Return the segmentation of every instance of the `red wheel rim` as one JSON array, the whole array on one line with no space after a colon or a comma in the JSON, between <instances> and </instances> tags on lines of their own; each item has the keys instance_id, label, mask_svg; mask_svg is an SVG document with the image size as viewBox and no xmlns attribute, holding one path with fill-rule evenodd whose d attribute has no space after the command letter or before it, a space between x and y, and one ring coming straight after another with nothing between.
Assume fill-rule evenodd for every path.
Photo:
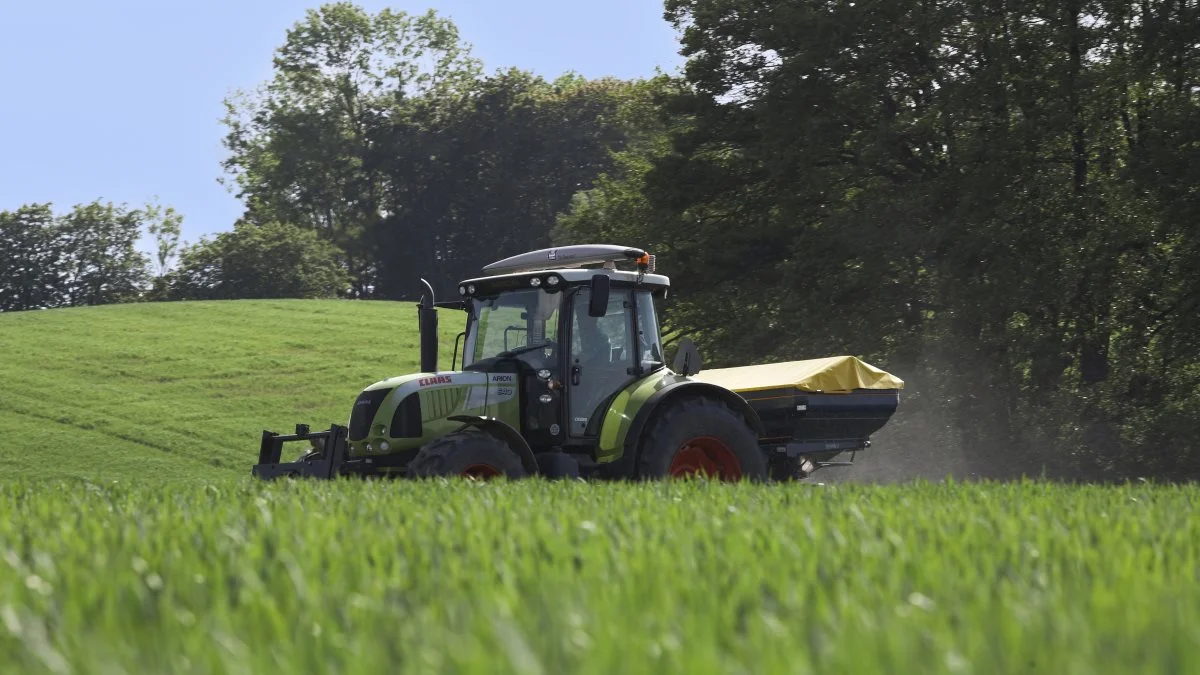
<instances>
[{"instance_id":1,"label":"red wheel rim","mask_svg":"<svg viewBox=\"0 0 1200 675\"><path fill-rule=\"evenodd\" d=\"M739 459L725 442L715 437L706 436L693 438L684 442L676 453L668 470L668 474L673 477L694 476L716 477L728 481L735 481L743 477Z\"/></svg>"},{"instance_id":2,"label":"red wheel rim","mask_svg":"<svg viewBox=\"0 0 1200 675\"><path fill-rule=\"evenodd\" d=\"M493 466L486 464L473 464L468 466L461 472L461 476L473 479L480 479L484 480L494 478L500 476L501 472Z\"/></svg>"}]
</instances>

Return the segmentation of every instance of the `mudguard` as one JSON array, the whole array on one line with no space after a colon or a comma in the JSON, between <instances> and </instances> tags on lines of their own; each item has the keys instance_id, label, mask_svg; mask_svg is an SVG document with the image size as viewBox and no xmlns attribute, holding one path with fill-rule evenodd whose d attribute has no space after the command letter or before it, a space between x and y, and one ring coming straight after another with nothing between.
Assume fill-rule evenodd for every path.
<instances>
[{"instance_id":1,"label":"mudguard","mask_svg":"<svg viewBox=\"0 0 1200 675\"><path fill-rule=\"evenodd\" d=\"M468 415L454 415L446 419L462 423L466 426L474 426L504 441L518 456L527 472L534 474L538 472L538 464L530 446L517 430L503 421L496 418Z\"/></svg>"},{"instance_id":2,"label":"mudguard","mask_svg":"<svg viewBox=\"0 0 1200 675\"><path fill-rule=\"evenodd\" d=\"M684 379L680 379L656 390L638 407L620 445L621 455L610 462L602 470L605 475L630 475L637 461L638 447L648 424L661 407L678 396L697 395L706 396L722 401L744 416L747 423L759 438L764 434L764 427L758 415L743 398L730 390L711 384Z\"/></svg>"},{"instance_id":3,"label":"mudguard","mask_svg":"<svg viewBox=\"0 0 1200 675\"><path fill-rule=\"evenodd\" d=\"M707 383L692 381L680 381L663 387L649 397L634 416L624 442L624 457L634 458L638 445L646 426L663 404L679 396L696 395L707 396L718 399L743 415L749 425L758 437L762 437L765 433L763 425L758 415L745 399L728 389Z\"/></svg>"}]
</instances>

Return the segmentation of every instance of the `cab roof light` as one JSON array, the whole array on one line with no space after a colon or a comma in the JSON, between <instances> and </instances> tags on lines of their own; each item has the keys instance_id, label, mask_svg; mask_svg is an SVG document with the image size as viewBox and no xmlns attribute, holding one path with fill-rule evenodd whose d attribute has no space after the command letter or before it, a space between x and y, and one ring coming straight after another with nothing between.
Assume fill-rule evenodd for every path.
<instances>
[{"instance_id":1,"label":"cab roof light","mask_svg":"<svg viewBox=\"0 0 1200 675\"><path fill-rule=\"evenodd\" d=\"M646 253L636 259L638 269L643 272L653 274L655 270L656 260L656 256Z\"/></svg>"}]
</instances>

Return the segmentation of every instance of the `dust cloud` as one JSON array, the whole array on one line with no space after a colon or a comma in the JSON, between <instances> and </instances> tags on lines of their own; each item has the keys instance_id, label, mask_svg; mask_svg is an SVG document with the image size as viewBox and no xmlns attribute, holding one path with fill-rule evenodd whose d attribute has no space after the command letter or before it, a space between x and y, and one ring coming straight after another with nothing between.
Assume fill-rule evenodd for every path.
<instances>
[{"instance_id":1,"label":"dust cloud","mask_svg":"<svg viewBox=\"0 0 1200 675\"><path fill-rule=\"evenodd\" d=\"M971 420L969 426L958 418L952 408L953 396L942 384L951 368L927 360L895 373L906 381L901 393L899 407L887 425L871 437L872 446L856 453L853 466L824 468L812 474L809 480L826 483L896 483L922 479L931 481L1016 480L1024 477L1049 478L1045 454L1036 451L1042 444L1020 445L1010 442L1012 429L990 428L988 415ZM998 396L990 396L986 383L970 388L973 406L979 410L999 410L1006 403ZM849 461L852 453L844 453L833 461ZM1024 430L1028 439L1036 436L1028 430Z\"/></svg>"}]
</instances>

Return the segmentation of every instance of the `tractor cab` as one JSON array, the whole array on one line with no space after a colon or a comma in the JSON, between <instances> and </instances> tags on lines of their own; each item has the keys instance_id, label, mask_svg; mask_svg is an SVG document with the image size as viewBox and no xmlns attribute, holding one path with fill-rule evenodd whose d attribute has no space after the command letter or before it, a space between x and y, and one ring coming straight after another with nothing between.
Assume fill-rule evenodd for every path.
<instances>
[{"instance_id":1,"label":"tractor cab","mask_svg":"<svg viewBox=\"0 0 1200 675\"><path fill-rule=\"evenodd\" d=\"M458 288L467 317L462 339L462 371L515 374L520 398L520 430L532 447L594 445L609 400L634 381L665 366L654 299L665 297L670 280L653 272L653 258L640 249L594 245L536 251L502 260L483 268L492 275L463 281ZM454 360L458 360L458 344L456 340Z\"/></svg>"}]
</instances>

